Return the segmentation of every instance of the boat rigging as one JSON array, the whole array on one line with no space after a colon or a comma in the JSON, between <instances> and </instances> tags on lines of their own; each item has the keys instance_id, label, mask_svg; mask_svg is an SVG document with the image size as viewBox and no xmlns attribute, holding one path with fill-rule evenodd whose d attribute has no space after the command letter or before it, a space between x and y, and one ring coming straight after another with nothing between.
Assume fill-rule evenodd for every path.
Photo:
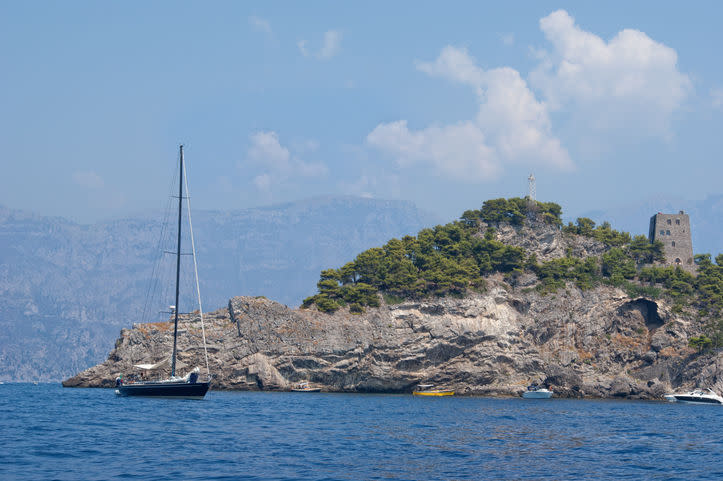
<instances>
[{"instance_id":1,"label":"boat rigging","mask_svg":"<svg viewBox=\"0 0 723 481\"><path fill-rule=\"evenodd\" d=\"M173 346L170 358L170 378L150 381L123 382L121 375L116 380L116 393L122 396L140 396L202 399L209 389L211 378L209 366L202 306L199 286L195 244L191 219L190 200L189 196L184 197L184 180L186 193L188 193L187 177L185 171L183 144L179 149L179 171L176 249L174 253L176 257L175 276L175 303L171 308L174 323L173 336ZM196 292L200 317L207 376L206 381L199 381L199 374L200 370L197 366L183 377L176 376L176 368L184 367L177 361L178 347L178 334L180 291L182 226L183 199L187 199L189 228ZM147 371L151 371L163 368L168 368L168 358L156 363L135 364L135 367Z\"/></svg>"}]
</instances>

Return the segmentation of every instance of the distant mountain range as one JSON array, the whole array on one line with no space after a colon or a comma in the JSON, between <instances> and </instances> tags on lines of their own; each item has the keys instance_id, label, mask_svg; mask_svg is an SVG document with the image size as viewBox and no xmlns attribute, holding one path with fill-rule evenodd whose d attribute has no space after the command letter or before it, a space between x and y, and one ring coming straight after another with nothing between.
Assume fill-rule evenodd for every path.
<instances>
[{"instance_id":1,"label":"distant mountain range","mask_svg":"<svg viewBox=\"0 0 723 481\"><path fill-rule=\"evenodd\" d=\"M145 320L141 315L158 248L161 215L142 216L87 225L0 207L0 380L58 380L80 371L103 360L111 349L120 329ZM416 208L412 203L349 197L327 197L268 207L229 212L205 211L193 213L204 307L209 311L226 305L229 298L238 295L262 295L291 306L298 305L304 297L315 293L320 270L331 267L339 267L367 248L383 244L391 238L416 233L421 229L439 223L437 218Z\"/></svg>"},{"instance_id":2,"label":"distant mountain range","mask_svg":"<svg viewBox=\"0 0 723 481\"><path fill-rule=\"evenodd\" d=\"M668 213L677 213L682 210L689 214L690 218L694 253L709 253L714 257L718 254L723 252L723 194L708 196L705 200L692 201L666 196L651 197L640 202L609 209L584 212L576 215L590 218L599 223L607 220L615 229L648 236L649 218L659 212Z\"/></svg>"}]
</instances>

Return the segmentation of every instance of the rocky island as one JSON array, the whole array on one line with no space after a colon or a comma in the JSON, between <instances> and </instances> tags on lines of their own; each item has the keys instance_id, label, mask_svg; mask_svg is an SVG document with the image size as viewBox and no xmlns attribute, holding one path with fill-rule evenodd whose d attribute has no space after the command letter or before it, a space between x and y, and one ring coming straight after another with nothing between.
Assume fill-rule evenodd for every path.
<instances>
[{"instance_id":1,"label":"rocky island","mask_svg":"<svg viewBox=\"0 0 723 481\"><path fill-rule=\"evenodd\" d=\"M523 211L518 222L489 218L490 209L467 213L455 226L466 234L458 242L474 241L495 249L505 246L521 256L511 268L493 266L470 279L456 277L447 283L419 267L426 283L411 279L414 289L435 289L411 297L386 274L385 288L374 290L377 280L363 269L358 256L355 273L348 279L335 270L323 271L318 294L296 310L262 297L233 297L224 308L204 315L211 373L215 389L250 390L288 390L299 381L309 381L327 392L410 392L417 383L430 383L470 395L517 396L532 382L545 383L560 397L583 397L660 399L664 392L697 386L723 390L723 354L713 345L711 327L721 320L709 304L705 312L699 299L690 296L686 302L665 288L667 280L649 279L650 271L660 276L674 268L662 266L659 253L641 261L629 272L630 263L624 259L612 266L618 251L635 254L635 241L605 226L596 230L584 219L563 229L554 210L551 216L533 215ZM64 387L111 387L117 374L132 372L134 364L156 362L169 355L173 330L169 323L151 323L123 330L107 360L63 382ZM190 366L205 366L199 314L184 316L179 339L179 361ZM550 269L562 263L570 264L562 274L550 275ZM659 265L647 271L639 266L651 260ZM418 260L424 252L417 247L416 255L399 258ZM362 284L366 297L352 297ZM406 238L399 242L411 247L414 238Z\"/></svg>"}]
</instances>

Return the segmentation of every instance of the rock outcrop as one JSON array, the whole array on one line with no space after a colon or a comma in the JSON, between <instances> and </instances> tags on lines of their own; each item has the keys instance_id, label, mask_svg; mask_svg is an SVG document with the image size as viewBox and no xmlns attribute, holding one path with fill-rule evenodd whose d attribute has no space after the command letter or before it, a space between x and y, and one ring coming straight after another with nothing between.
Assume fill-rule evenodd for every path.
<instances>
[{"instance_id":1,"label":"rock outcrop","mask_svg":"<svg viewBox=\"0 0 723 481\"><path fill-rule=\"evenodd\" d=\"M583 258L591 256L598 256L604 253L608 248L604 244L592 238L578 235L564 235L558 226L528 219L521 225L515 225L504 223L491 225L496 229L496 239L506 244L523 248L526 252L535 254L538 260L542 262L570 255L574 257ZM481 223L481 233L489 226L485 223Z\"/></svg>"},{"instance_id":2,"label":"rock outcrop","mask_svg":"<svg viewBox=\"0 0 723 481\"><path fill-rule=\"evenodd\" d=\"M584 292L572 286L546 297L531 288L509 286L501 276L489 277L487 291L462 298L448 298L388 304L357 315L343 309L331 315L313 309L293 309L264 298L234 297L226 307L205 316L210 368L215 389L264 390L287 390L298 381L308 381L327 391L350 392L409 392L420 381L454 389L460 394L506 396L519 395L530 382L546 382L558 395L572 397L660 398L665 391L699 385L723 390L723 353L700 355L688 347L688 337L700 334L700 326L673 313L665 301L629 297L621 290L605 286ZM156 362L169 355L172 342L172 323L140 324L123 331L107 361L63 382L64 386L109 387L118 374L133 372L133 364ZM179 360L188 366L205 366L199 315L185 317L179 339Z\"/></svg>"}]
</instances>

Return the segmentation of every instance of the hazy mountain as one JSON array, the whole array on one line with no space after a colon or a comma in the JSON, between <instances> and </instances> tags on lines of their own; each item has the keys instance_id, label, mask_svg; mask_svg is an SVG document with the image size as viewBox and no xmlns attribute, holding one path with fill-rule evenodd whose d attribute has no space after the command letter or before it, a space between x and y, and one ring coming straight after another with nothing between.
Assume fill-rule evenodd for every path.
<instances>
[{"instance_id":1,"label":"hazy mountain","mask_svg":"<svg viewBox=\"0 0 723 481\"><path fill-rule=\"evenodd\" d=\"M642 234L647 236L650 218L658 212L669 213L676 213L683 209L690 217L694 253L710 253L714 257L718 254L723 252L723 194L708 196L705 200L691 201L673 197L664 196L652 197L640 202L614 208L602 210L583 212L577 215L591 218L599 223L606 220L616 229L630 232L632 234Z\"/></svg>"},{"instance_id":2,"label":"hazy mountain","mask_svg":"<svg viewBox=\"0 0 723 481\"><path fill-rule=\"evenodd\" d=\"M0 380L53 380L66 377L99 362L107 356L120 329L142 321L145 299L157 254L161 214L82 225L60 218L45 217L0 207ZM193 213L204 307L209 310L225 305L230 297L238 295L262 295L289 305L298 305L304 297L315 293L320 269L340 266L365 249L436 224L436 218L419 210L410 202L377 200L349 197L328 197L281 205L230 212L206 211Z\"/></svg>"}]
</instances>

